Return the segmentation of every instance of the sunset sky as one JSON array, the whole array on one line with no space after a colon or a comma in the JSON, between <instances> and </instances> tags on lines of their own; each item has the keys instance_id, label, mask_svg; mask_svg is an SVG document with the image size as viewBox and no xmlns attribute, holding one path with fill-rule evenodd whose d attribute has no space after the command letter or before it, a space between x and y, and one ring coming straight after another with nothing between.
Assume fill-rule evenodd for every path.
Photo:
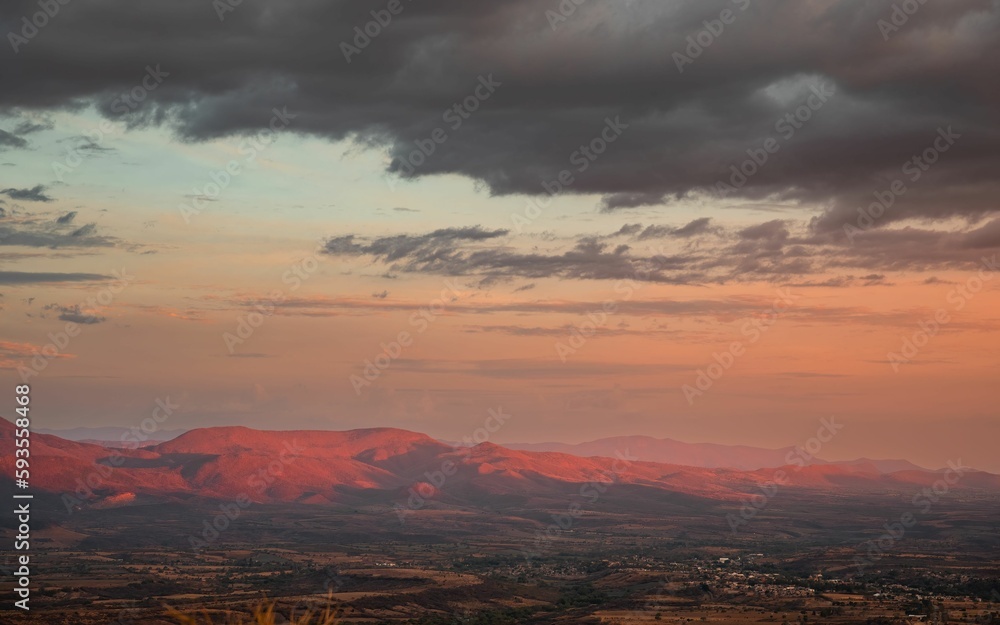
<instances>
[{"instance_id":1,"label":"sunset sky","mask_svg":"<svg viewBox=\"0 0 1000 625\"><path fill-rule=\"evenodd\" d=\"M628 434L772 447L803 444L830 415L846 425L821 454L828 459L902 457L931 468L959 459L975 468L1000 472L998 394L1000 355L1000 132L999 1L927 3L893 27L891 1L592 0L563 16L558 1L486 3L247 0L222 12L211 3L181 0L166 11L143 1L125 15L104 2L70 2L31 38L5 38L0 55L0 364L9 397L23 378L32 385L35 427L134 426L149 416L158 398L180 404L163 429L239 424L263 429L401 427L456 441L482 426L492 408L512 415L492 442L579 441ZM0 6L0 33L18 33L37 4L18 0ZM80 42L104 36L114 41L100 52Z\"/></svg>"}]
</instances>

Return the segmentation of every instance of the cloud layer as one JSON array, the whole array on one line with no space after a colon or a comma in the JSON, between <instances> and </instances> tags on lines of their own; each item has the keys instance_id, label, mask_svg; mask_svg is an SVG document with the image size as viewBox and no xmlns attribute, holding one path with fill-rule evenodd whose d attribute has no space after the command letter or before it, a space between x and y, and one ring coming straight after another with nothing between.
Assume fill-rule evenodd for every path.
<instances>
[{"instance_id":1,"label":"cloud layer","mask_svg":"<svg viewBox=\"0 0 1000 625\"><path fill-rule=\"evenodd\" d=\"M920 193L909 193L903 210L887 212L879 225L906 217L980 217L996 209L1000 140L995 124L1000 88L986 77L1000 74L1000 5L994 0L961 0L925 4L894 32L879 26L894 12L891 0L736 1L732 0L587 2L564 20L556 20L559 2L409 2L373 37L359 35L382 5L357 0L285 2L249 0L218 16L213 3L179 0L166 9L147 3L132 5L118 0L67 5L48 25L0 64L0 109L38 111L94 104L106 115L137 125L164 124L189 141L257 131L267 123L275 106L295 113L291 131L335 139L351 138L388 153L387 169L407 177L453 172L480 181L496 194L540 192L565 169L573 174L572 192L604 194L606 211L657 203L713 190L770 138L779 148L734 192L737 198L779 197L816 203L827 211L812 224L817 231L838 229L901 175L906 162L932 146L939 129L951 127L962 139L919 180ZM619 118L629 127L594 160L578 152L600 137L607 119ZM13 0L0 7L0 22L13 27L38 9L32 0ZM699 53L692 43L727 8L735 19ZM411 172L406 159L440 128L447 138ZM476 90L485 76L500 84L485 101ZM95 41L115 41L114 55L90 44ZM5 132L0 141L15 148L24 140ZM676 54L690 55L692 63L679 66ZM150 89L149 71L163 79ZM830 89L822 103L814 94Z\"/></svg>"},{"instance_id":2,"label":"cloud layer","mask_svg":"<svg viewBox=\"0 0 1000 625\"><path fill-rule=\"evenodd\" d=\"M907 227L864 232L849 243L843 232L815 233L804 223L778 219L743 228L728 228L714 224L709 218L701 218L682 226L628 224L609 235L592 235L535 246L524 252L507 230L486 230L479 226L438 230L424 234L406 234L367 238L356 235L342 235L328 240L323 251L334 256L362 258L398 272L475 278L482 287L517 279L628 280L669 284L697 284L758 281L809 286L847 287L887 284L885 272L926 271L953 269L971 270L989 261L988 268L996 264L996 248L1000 247L1000 218L977 227L948 231Z\"/></svg>"}]
</instances>

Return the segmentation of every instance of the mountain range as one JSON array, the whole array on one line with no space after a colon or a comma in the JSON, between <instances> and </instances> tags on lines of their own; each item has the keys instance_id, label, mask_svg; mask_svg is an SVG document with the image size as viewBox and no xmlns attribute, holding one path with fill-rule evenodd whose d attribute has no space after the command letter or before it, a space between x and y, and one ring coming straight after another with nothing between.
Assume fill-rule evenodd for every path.
<instances>
[{"instance_id":1,"label":"mountain range","mask_svg":"<svg viewBox=\"0 0 1000 625\"><path fill-rule=\"evenodd\" d=\"M729 445L710 443L689 443L666 438L660 439L648 436L634 435L612 437L576 444L554 442L532 443L504 443L504 447L515 450L542 452L556 452L583 457L614 457L617 450L628 449L638 460L695 467L753 470L790 464L798 457L808 465L829 463L794 446L772 449L740 445ZM79 442L92 443L108 447L147 447L176 438L188 430L159 430L147 432L136 429L109 426L94 428L84 427L60 430L40 429L36 432ZM875 460L862 458L845 463L860 464L872 464L885 473L906 470L925 470L921 467L906 460ZM457 447L463 444L440 439L445 443Z\"/></svg>"},{"instance_id":2,"label":"mountain range","mask_svg":"<svg viewBox=\"0 0 1000 625\"><path fill-rule=\"evenodd\" d=\"M874 465L880 472L887 473L909 470L926 470L906 460L873 460L865 458L852 461L833 463L815 457L799 447L787 447L776 449L769 449L739 445L728 445L708 443L689 443L668 439L659 439L647 436L621 436L605 438L578 444L567 444L554 442L538 443L504 444L506 448L527 451L564 453L583 457L614 456L615 450L628 449L635 456L644 461L710 468L730 468L746 470L754 470L791 464L798 459L810 465L821 464L835 464Z\"/></svg>"},{"instance_id":3,"label":"mountain range","mask_svg":"<svg viewBox=\"0 0 1000 625\"><path fill-rule=\"evenodd\" d=\"M466 448L455 447L423 434L392 428L376 428L345 431L263 431L242 427L214 427L188 431L174 439L139 449L115 449L39 433L31 433L31 488L68 496L74 505L104 507L156 501L181 501L197 498L336 505L398 505L405 501L433 499L440 505L485 507L544 505L565 500L587 489L602 493L617 486L641 497L687 497L734 502L777 482L782 488L830 492L915 492L941 481L945 473L909 468L886 472L892 466L870 462L808 464L800 460L783 466L749 470L700 467L640 460L629 446L631 439L608 456L584 457L553 451L511 449L488 443ZM952 488L1000 491L1000 476L964 468ZM0 418L0 444L13 448L14 424ZM0 474L7 483L13 474L14 454L4 454L0 460Z\"/></svg>"}]
</instances>

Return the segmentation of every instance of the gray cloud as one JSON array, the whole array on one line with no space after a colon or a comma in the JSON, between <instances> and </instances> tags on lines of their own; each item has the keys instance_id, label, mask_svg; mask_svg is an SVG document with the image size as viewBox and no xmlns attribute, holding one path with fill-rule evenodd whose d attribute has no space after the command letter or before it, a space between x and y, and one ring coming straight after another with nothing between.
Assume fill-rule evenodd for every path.
<instances>
[{"instance_id":1,"label":"gray cloud","mask_svg":"<svg viewBox=\"0 0 1000 625\"><path fill-rule=\"evenodd\" d=\"M87 273L57 273L35 272L20 272L0 271L0 284L15 285L41 283L86 282L112 280L111 276Z\"/></svg>"},{"instance_id":2,"label":"gray cloud","mask_svg":"<svg viewBox=\"0 0 1000 625\"><path fill-rule=\"evenodd\" d=\"M37 229L17 229L9 227L0 227L0 245L58 248L67 247L110 247L115 245L116 240L110 237L96 236L86 236L93 233L93 228L88 232L76 234L79 230L69 234L65 234Z\"/></svg>"},{"instance_id":3,"label":"gray cloud","mask_svg":"<svg viewBox=\"0 0 1000 625\"><path fill-rule=\"evenodd\" d=\"M669 284L704 284L737 281L759 281L806 286L890 286L886 272L971 269L981 264L985 251L1000 249L1000 218L966 230L938 230L909 227L868 231L850 243L841 232L816 233L804 222L773 220L729 231L703 217L680 227L627 224L611 235L582 236L570 242L555 240L547 247L536 245L528 252L514 245L505 230L491 231L476 227L441 230L425 234L393 235L371 239L348 235L329 240L325 252L334 255L360 257L388 265L392 272L471 277L482 288L513 279L631 280ZM624 235L638 240L659 239L656 250L640 252L625 244L611 244ZM710 233L714 236L699 239L696 246L689 239L701 233Z\"/></svg>"},{"instance_id":4,"label":"gray cloud","mask_svg":"<svg viewBox=\"0 0 1000 625\"><path fill-rule=\"evenodd\" d=\"M348 63L341 49L370 18L371 4L360 0L304 0L292 6L275 0L244 1L220 23L210 2L175 0L168 12L115 0L81 4L53 19L26 52L0 62L0 109L50 110L94 103L107 117L125 116L129 126L166 125L188 141L259 130L276 105L297 113L292 130L333 140L349 139L389 154L391 171L402 172L401 161L444 122L441 113L472 94L482 74L503 83L411 176L454 173L479 181L494 194L543 193L541 184L569 168L576 178L570 192L604 194L604 210L663 204L711 189L775 131L775 121L802 104L819 82L837 85L837 95L735 193L741 198L811 202L826 209L812 225L818 233L840 229L876 192L901 175L901 166L932 143L939 127L953 126L963 137L878 224L909 218L980 217L997 209L1000 136L995 121L1000 85L982 78L1000 73L1000 4L990 0L957 0L921 5L920 14L886 42L876 24L890 15L894 0L755 0L705 53L679 73L671 53L685 51L688 38L734 3L727 0L589 2L553 31L546 16L557 2L472 3L455 0L410 4ZM582 173L570 163L571 154L599 134L606 118L619 116L630 128ZM143 78L135 59L154 59L170 75L133 110L123 109L121 97ZM34 0L11 0L0 5L0 23L15 24L38 9ZM112 40L118 53L111 59L88 43Z\"/></svg>"},{"instance_id":5,"label":"gray cloud","mask_svg":"<svg viewBox=\"0 0 1000 625\"><path fill-rule=\"evenodd\" d=\"M394 271L460 276L478 276L480 287L486 287L511 278L540 278L553 277L584 280L625 279L667 283L685 283L698 280L698 276L681 273L686 264L696 259L692 256L680 257L655 256L645 257L630 255L628 245L611 246L595 237L585 237L575 242L571 249L561 252L523 252L512 249L495 241L509 235L507 230L486 230L477 226L473 227L438 230L424 235L397 235L365 240L350 234L328 240L324 251L332 255L369 257L376 261L390 264Z\"/></svg>"},{"instance_id":6,"label":"gray cloud","mask_svg":"<svg viewBox=\"0 0 1000 625\"><path fill-rule=\"evenodd\" d=\"M11 188L0 190L0 192L15 200L42 202L50 202L54 200L43 192L47 188L43 185L37 185L31 189Z\"/></svg>"},{"instance_id":7,"label":"gray cloud","mask_svg":"<svg viewBox=\"0 0 1000 625\"><path fill-rule=\"evenodd\" d=\"M641 232L643 228L642 224L627 224L622 226L613 236L630 236L635 235Z\"/></svg>"},{"instance_id":8,"label":"gray cloud","mask_svg":"<svg viewBox=\"0 0 1000 625\"><path fill-rule=\"evenodd\" d=\"M713 231L711 224L712 219L707 217L693 220L684 226L680 228L675 229L671 234L678 237L691 237Z\"/></svg>"},{"instance_id":9,"label":"gray cloud","mask_svg":"<svg viewBox=\"0 0 1000 625\"><path fill-rule=\"evenodd\" d=\"M110 247L116 245L118 241L111 237L96 235L96 224L87 224L78 228L73 227L72 222L76 215L75 211L61 215L53 220L51 216L38 215L26 216L18 215L16 219L5 221L5 225L0 226L0 245L55 248L83 248Z\"/></svg>"},{"instance_id":10,"label":"gray cloud","mask_svg":"<svg viewBox=\"0 0 1000 625\"><path fill-rule=\"evenodd\" d=\"M979 228L968 233L964 236L961 244L963 248L972 249L981 249L996 248L1000 247L1000 218L997 218Z\"/></svg>"},{"instance_id":11,"label":"gray cloud","mask_svg":"<svg viewBox=\"0 0 1000 625\"><path fill-rule=\"evenodd\" d=\"M663 225L651 225L643 228L641 224L626 224L615 235L634 235L637 240L659 239L670 237L690 238L704 234L719 233L721 229L712 226L712 219L708 217L696 219L681 227L675 227Z\"/></svg>"},{"instance_id":12,"label":"gray cloud","mask_svg":"<svg viewBox=\"0 0 1000 625\"><path fill-rule=\"evenodd\" d=\"M396 261L409 257L415 257L426 263L435 258L445 258L456 243L482 241L503 237L508 234L508 230L495 230L491 231L476 227L440 229L427 234L418 236L408 235L399 235L376 238L366 243L357 243L358 239L353 234L329 239L325 246L325 251L330 254L353 255L369 255L388 262Z\"/></svg>"},{"instance_id":13,"label":"gray cloud","mask_svg":"<svg viewBox=\"0 0 1000 625\"><path fill-rule=\"evenodd\" d=\"M70 233L70 237L77 238L86 237L92 234L96 231L96 224L93 223L84 225Z\"/></svg>"},{"instance_id":14,"label":"gray cloud","mask_svg":"<svg viewBox=\"0 0 1000 625\"><path fill-rule=\"evenodd\" d=\"M0 149L5 147L14 148L23 148L27 147L27 141L24 139L12 133L0 129Z\"/></svg>"},{"instance_id":15,"label":"gray cloud","mask_svg":"<svg viewBox=\"0 0 1000 625\"><path fill-rule=\"evenodd\" d=\"M68 306L70 307L53 304L43 306L43 310L57 311L59 320L88 325L98 324L107 321L105 317L89 313L82 310L80 305Z\"/></svg>"},{"instance_id":16,"label":"gray cloud","mask_svg":"<svg viewBox=\"0 0 1000 625\"><path fill-rule=\"evenodd\" d=\"M52 129L54 128L54 122L50 119L45 118L41 119L25 119L20 121L13 131L16 135L25 135Z\"/></svg>"},{"instance_id":17,"label":"gray cloud","mask_svg":"<svg viewBox=\"0 0 1000 625\"><path fill-rule=\"evenodd\" d=\"M7 149L24 149L28 147L28 141L22 136L53 128L54 124L49 118L39 119L30 118L21 120L9 131L0 129L0 151ZM0 109L0 117L4 111Z\"/></svg>"}]
</instances>

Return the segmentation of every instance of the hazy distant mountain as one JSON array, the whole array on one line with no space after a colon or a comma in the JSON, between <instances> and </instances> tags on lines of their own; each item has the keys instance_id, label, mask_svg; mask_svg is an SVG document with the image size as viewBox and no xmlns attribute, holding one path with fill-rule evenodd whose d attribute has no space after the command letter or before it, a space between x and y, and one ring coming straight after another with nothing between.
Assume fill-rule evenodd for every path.
<instances>
[{"instance_id":1,"label":"hazy distant mountain","mask_svg":"<svg viewBox=\"0 0 1000 625\"><path fill-rule=\"evenodd\" d=\"M851 461L842 461L832 462L828 464L849 465L864 465L869 464L874 466L880 471L884 473L893 473L903 471L925 471L929 470L906 460L900 459L872 459L862 458Z\"/></svg>"},{"instance_id":2,"label":"hazy distant mountain","mask_svg":"<svg viewBox=\"0 0 1000 625\"><path fill-rule=\"evenodd\" d=\"M707 443L687 443L670 439L659 439L647 436L623 436L605 438L579 444L549 443L504 444L507 448L526 451L564 453L582 457L614 457L617 450L629 449L633 455L644 461L708 468L728 468L744 470L752 470L794 464L869 464L884 473L906 470L925 470L905 460L876 460L862 459L853 461L830 463L802 452L793 447L770 449L738 445L727 445Z\"/></svg>"},{"instance_id":3,"label":"hazy distant mountain","mask_svg":"<svg viewBox=\"0 0 1000 625\"><path fill-rule=\"evenodd\" d=\"M186 431L179 429L168 430L160 429L150 432L145 432L141 428L107 427L80 427L68 429L51 429L41 428L33 431L40 433L54 435L64 439L80 442L91 442L116 446L121 446L123 442L133 444L137 443L144 444L150 441L165 441L173 439Z\"/></svg>"},{"instance_id":4,"label":"hazy distant mountain","mask_svg":"<svg viewBox=\"0 0 1000 625\"><path fill-rule=\"evenodd\" d=\"M628 506L642 506L649 497L681 501L740 500L778 478L775 468L747 471L570 455L552 452L517 451L487 443L470 448L456 448L419 433L387 428L344 431L260 431L242 427L220 427L194 430L150 448L112 451L96 445L69 441L51 435L31 434L32 487L53 493L74 493L82 505L124 505L143 500L186 500L193 496L232 501L242 498L260 502L393 505L423 492L442 505L493 507L500 505L541 506L574 498L588 488L595 494L615 483L613 498ZM884 475L871 461L835 465L791 466L783 468L782 488L843 492L907 492L931 485L942 476L936 472L904 471ZM1000 476L969 470L953 489L977 488L1000 492ZM9 484L13 471L13 453L0 457L0 481ZM0 445L10 445L15 426L0 418ZM635 453L627 446L619 451L625 456Z\"/></svg>"}]
</instances>

